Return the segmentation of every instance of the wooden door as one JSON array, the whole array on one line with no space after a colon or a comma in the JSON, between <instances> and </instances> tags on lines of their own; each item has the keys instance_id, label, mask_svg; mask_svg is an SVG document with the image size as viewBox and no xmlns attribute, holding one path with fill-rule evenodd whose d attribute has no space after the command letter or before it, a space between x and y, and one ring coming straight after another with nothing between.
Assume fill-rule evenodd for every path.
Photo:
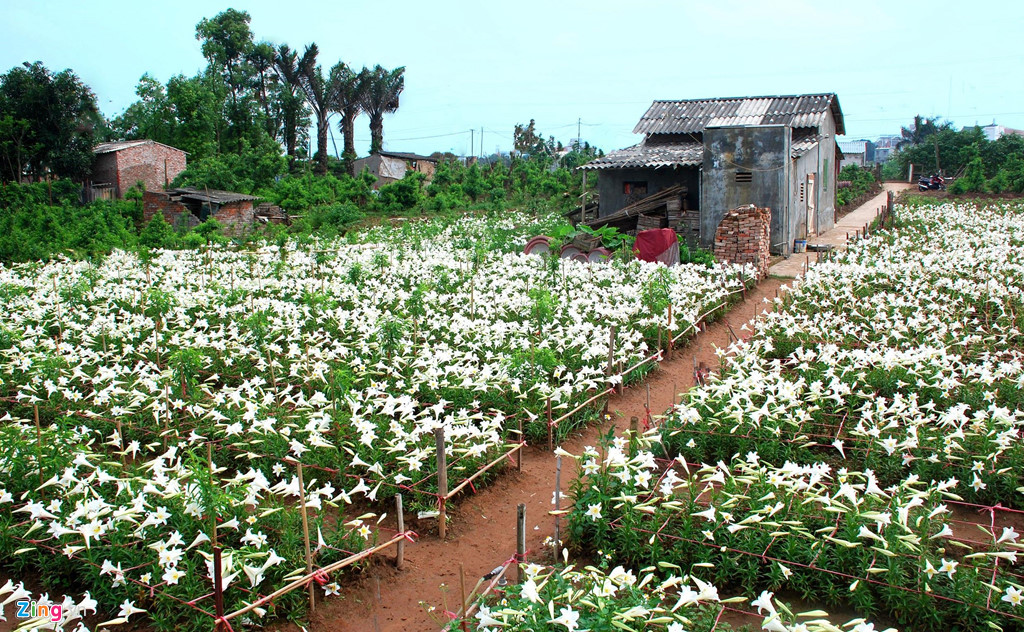
<instances>
[{"instance_id":1,"label":"wooden door","mask_svg":"<svg viewBox=\"0 0 1024 632\"><path fill-rule=\"evenodd\" d=\"M806 236L809 237L815 235L816 219L816 209L815 205L816 199L816 191L815 184L816 174L807 174L806 193L806 207L807 211L806 224Z\"/></svg>"}]
</instances>

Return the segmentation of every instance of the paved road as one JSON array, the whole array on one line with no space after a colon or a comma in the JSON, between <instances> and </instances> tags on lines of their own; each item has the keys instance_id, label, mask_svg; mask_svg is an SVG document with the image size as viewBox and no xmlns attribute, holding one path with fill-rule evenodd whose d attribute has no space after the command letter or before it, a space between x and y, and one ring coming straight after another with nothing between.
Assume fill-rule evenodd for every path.
<instances>
[{"instance_id":1,"label":"paved road","mask_svg":"<svg viewBox=\"0 0 1024 632\"><path fill-rule=\"evenodd\" d=\"M879 213L886 200L887 191L899 191L912 186L906 183L885 183L883 191L854 210L842 217L834 228L810 240L811 244L830 244L839 249L845 249L848 237L872 221ZM795 277L802 274L805 264L816 262L819 255L815 252L809 252L805 254L796 254L771 266L769 274L782 277Z\"/></svg>"}]
</instances>

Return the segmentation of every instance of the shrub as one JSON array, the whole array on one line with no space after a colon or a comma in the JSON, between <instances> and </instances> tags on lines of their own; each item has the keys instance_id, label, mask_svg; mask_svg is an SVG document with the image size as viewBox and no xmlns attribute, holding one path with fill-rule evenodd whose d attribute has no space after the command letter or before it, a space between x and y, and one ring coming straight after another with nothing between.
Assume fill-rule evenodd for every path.
<instances>
[{"instance_id":1,"label":"shrub","mask_svg":"<svg viewBox=\"0 0 1024 632\"><path fill-rule=\"evenodd\" d=\"M957 194L987 192L983 161L980 157L976 157L969 163L963 176L955 181L949 188L950 193Z\"/></svg>"}]
</instances>

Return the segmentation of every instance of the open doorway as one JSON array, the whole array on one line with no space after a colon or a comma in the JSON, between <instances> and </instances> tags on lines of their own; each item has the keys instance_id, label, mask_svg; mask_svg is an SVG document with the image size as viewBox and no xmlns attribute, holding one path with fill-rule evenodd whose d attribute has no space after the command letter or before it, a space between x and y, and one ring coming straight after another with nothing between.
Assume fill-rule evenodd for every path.
<instances>
[{"instance_id":1,"label":"open doorway","mask_svg":"<svg viewBox=\"0 0 1024 632\"><path fill-rule=\"evenodd\" d=\"M816 174L807 174L806 191L806 205L807 213L805 227L806 236L810 237L816 234L816 207L815 209L816 193L815 184Z\"/></svg>"}]
</instances>

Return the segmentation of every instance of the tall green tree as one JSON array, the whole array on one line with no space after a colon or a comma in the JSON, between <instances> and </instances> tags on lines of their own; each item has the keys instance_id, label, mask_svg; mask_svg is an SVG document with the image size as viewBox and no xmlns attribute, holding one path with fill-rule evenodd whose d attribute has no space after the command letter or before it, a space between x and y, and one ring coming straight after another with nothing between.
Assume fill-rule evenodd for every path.
<instances>
[{"instance_id":1,"label":"tall green tree","mask_svg":"<svg viewBox=\"0 0 1024 632\"><path fill-rule=\"evenodd\" d=\"M90 173L94 157L92 149L97 128L102 122L93 92L69 69L53 75L41 62L26 63L0 76L0 178L4 181L19 181L25 176L43 177L48 174L75 179L84 179Z\"/></svg>"},{"instance_id":2,"label":"tall green tree","mask_svg":"<svg viewBox=\"0 0 1024 632\"><path fill-rule=\"evenodd\" d=\"M278 105L281 118L281 130L282 140L288 156L294 156L300 139L304 134L304 130L308 125L309 118L303 91L299 78L299 55L286 44L282 44L276 49L275 62L275 68L279 78Z\"/></svg>"},{"instance_id":3,"label":"tall green tree","mask_svg":"<svg viewBox=\"0 0 1024 632\"><path fill-rule=\"evenodd\" d=\"M343 138L344 148L342 158L349 163L355 160L357 156L355 148L354 129L355 119L362 110L363 99L368 87L371 72L364 68L358 73L354 72L345 62L340 62L331 69L331 81L337 83L337 94L333 109L339 113L341 117L339 125Z\"/></svg>"},{"instance_id":4,"label":"tall green tree","mask_svg":"<svg viewBox=\"0 0 1024 632\"><path fill-rule=\"evenodd\" d=\"M384 114L397 111L399 104L399 96L404 88L404 66L389 71L378 65L368 72L366 88L361 99L363 111L367 113L370 120L369 125L371 133L371 153L378 152L383 149L383 120Z\"/></svg>"},{"instance_id":5,"label":"tall green tree","mask_svg":"<svg viewBox=\"0 0 1024 632\"><path fill-rule=\"evenodd\" d=\"M319 51L317 45L314 43L307 46L303 55L299 58L297 79L315 119L317 131L317 163L316 172L322 175L327 173L328 157L327 150L328 120L334 104L337 100L337 93L340 87L338 81L331 81L329 76L325 77L321 67L317 62Z\"/></svg>"},{"instance_id":6,"label":"tall green tree","mask_svg":"<svg viewBox=\"0 0 1024 632\"><path fill-rule=\"evenodd\" d=\"M224 110L228 124L227 137L220 140L232 143L240 152L243 137L247 136L253 123L252 103L254 99L252 92L254 72L248 57L254 46L252 33L249 27L251 18L248 12L229 9L211 18L201 20L196 27L196 39L202 43L201 49L209 64L207 72L221 77L228 98Z\"/></svg>"}]
</instances>

